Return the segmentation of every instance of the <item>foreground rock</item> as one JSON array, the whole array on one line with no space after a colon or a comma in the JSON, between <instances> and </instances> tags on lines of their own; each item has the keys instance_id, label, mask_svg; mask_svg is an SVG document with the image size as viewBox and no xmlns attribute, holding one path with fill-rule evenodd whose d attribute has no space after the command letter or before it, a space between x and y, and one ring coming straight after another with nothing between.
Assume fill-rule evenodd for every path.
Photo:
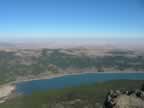
<instances>
[{"instance_id":1,"label":"foreground rock","mask_svg":"<svg viewBox=\"0 0 144 108\"><path fill-rule=\"evenodd\" d=\"M115 91L111 90L108 94L104 103L104 107L107 108L144 108L144 91L139 90L137 89L138 90L126 91L118 91L120 90Z\"/></svg>"}]
</instances>

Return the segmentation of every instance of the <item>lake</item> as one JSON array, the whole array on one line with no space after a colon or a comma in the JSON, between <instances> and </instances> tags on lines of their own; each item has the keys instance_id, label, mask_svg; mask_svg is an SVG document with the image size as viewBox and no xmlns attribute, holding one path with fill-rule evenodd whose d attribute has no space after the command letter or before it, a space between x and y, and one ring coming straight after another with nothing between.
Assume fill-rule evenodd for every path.
<instances>
[{"instance_id":1,"label":"lake","mask_svg":"<svg viewBox=\"0 0 144 108\"><path fill-rule=\"evenodd\" d=\"M56 78L40 80L35 80L31 81L23 82L16 84L16 91L17 93L30 94L33 92L40 91L44 91L52 89L58 89L66 87L74 87L79 86L85 84L92 84L98 82L104 81L117 80L144 80L144 73L86 73L88 74L72 75L68 75Z\"/></svg>"}]
</instances>

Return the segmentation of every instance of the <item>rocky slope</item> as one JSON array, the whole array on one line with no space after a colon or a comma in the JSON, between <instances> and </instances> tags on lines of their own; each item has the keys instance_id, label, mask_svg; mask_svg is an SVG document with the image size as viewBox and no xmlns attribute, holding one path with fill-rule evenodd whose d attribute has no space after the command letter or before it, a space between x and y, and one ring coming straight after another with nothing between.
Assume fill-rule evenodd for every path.
<instances>
[{"instance_id":1,"label":"rocky slope","mask_svg":"<svg viewBox=\"0 0 144 108\"><path fill-rule=\"evenodd\" d=\"M15 90L15 86L9 85L3 85L5 86L0 86L0 103L1 103L5 102L8 98L9 95Z\"/></svg>"},{"instance_id":2,"label":"rocky slope","mask_svg":"<svg viewBox=\"0 0 144 108\"><path fill-rule=\"evenodd\" d=\"M137 89L136 90L126 91L118 91L120 90L115 91L111 90L108 94L107 96L104 104L105 108L144 108L144 91Z\"/></svg>"}]
</instances>

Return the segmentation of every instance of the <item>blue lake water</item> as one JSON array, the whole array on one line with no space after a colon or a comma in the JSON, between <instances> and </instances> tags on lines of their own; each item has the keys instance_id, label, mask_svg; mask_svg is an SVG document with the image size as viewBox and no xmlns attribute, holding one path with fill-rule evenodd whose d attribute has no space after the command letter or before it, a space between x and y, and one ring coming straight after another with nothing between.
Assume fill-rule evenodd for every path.
<instances>
[{"instance_id":1,"label":"blue lake water","mask_svg":"<svg viewBox=\"0 0 144 108\"><path fill-rule=\"evenodd\" d=\"M43 91L53 89L57 89L67 87L72 87L79 86L83 84L91 84L102 81L119 80L144 80L144 73L87 73L89 74L73 75L67 75L62 77L50 79L42 80L36 80L25 82L23 82L16 84L16 92L21 93L27 94L31 94L32 92L39 91Z\"/></svg>"}]
</instances>

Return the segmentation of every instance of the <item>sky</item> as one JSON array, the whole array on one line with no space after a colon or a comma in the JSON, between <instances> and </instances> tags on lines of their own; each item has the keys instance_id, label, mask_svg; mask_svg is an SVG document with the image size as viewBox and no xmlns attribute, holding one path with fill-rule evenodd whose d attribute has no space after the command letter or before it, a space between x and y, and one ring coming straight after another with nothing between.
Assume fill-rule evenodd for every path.
<instances>
[{"instance_id":1,"label":"sky","mask_svg":"<svg viewBox=\"0 0 144 108\"><path fill-rule=\"evenodd\" d=\"M0 40L5 40L40 39L45 39L54 38L58 39L67 38L124 38L134 38L139 39L144 38L144 0L0 0Z\"/></svg>"}]
</instances>

